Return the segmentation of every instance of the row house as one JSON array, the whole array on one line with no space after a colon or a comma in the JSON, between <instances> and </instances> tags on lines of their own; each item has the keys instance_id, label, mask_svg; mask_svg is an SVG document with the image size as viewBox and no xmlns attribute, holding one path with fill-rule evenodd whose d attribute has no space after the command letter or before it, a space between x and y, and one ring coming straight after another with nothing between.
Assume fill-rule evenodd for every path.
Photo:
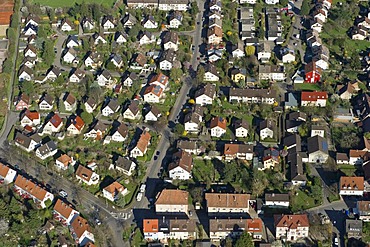
<instances>
[{"instance_id":1,"label":"row house","mask_svg":"<svg viewBox=\"0 0 370 247\"><path fill-rule=\"evenodd\" d=\"M285 78L285 70L284 66L274 65L260 65L259 68L259 78L260 80L264 80L283 81Z\"/></svg>"},{"instance_id":2,"label":"row house","mask_svg":"<svg viewBox=\"0 0 370 247\"><path fill-rule=\"evenodd\" d=\"M309 222L308 218L306 214L302 214L298 215L275 215L274 217L276 232L276 239L282 239L288 241L296 241L296 240L308 237L309 229Z\"/></svg>"},{"instance_id":3,"label":"row house","mask_svg":"<svg viewBox=\"0 0 370 247\"><path fill-rule=\"evenodd\" d=\"M364 221L365 222L370 222L370 201L357 201L356 204L356 208L354 209L354 213L358 215L360 220Z\"/></svg>"},{"instance_id":4,"label":"row house","mask_svg":"<svg viewBox=\"0 0 370 247\"><path fill-rule=\"evenodd\" d=\"M189 195L187 191L171 189L163 189L157 197L155 204L155 209L156 213L181 213L188 214L188 201Z\"/></svg>"},{"instance_id":5,"label":"row house","mask_svg":"<svg viewBox=\"0 0 370 247\"><path fill-rule=\"evenodd\" d=\"M290 198L288 193L284 194L268 193L266 193L265 196L265 205L269 207L289 207L290 203Z\"/></svg>"},{"instance_id":6,"label":"row house","mask_svg":"<svg viewBox=\"0 0 370 247\"><path fill-rule=\"evenodd\" d=\"M252 103L257 103L274 104L276 99L276 92L275 90L265 89L254 89L244 88L246 89L240 88L230 88L229 91L229 102L235 101L239 102Z\"/></svg>"},{"instance_id":7,"label":"row house","mask_svg":"<svg viewBox=\"0 0 370 247\"><path fill-rule=\"evenodd\" d=\"M260 218L248 219L242 219L244 218L236 219L219 219L210 219L209 222L210 230L209 228L210 237L212 241L219 241L224 239L228 237L234 238L240 236L243 232L247 232L251 235L253 240L261 240L263 233L264 229L262 220Z\"/></svg>"},{"instance_id":8,"label":"row house","mask_svg":"<svg viewBox=\"0 0 370 247\"><path fill-rule=\"evenodd\" d=\"M27 199L32 199L38 206L42 208L46 208L45 202L49 200L51 202L53 201L54 197L54 195L38 185L30 180L20 175L18 175L15 181L14 185L14 189L22 198Z\"/></svg>"},{"instance_id":9,"label":"row house","mask_svg":"<svg viewBox=\"0 0 370 247\"><path fill-rule=\"evenodd\" d=\"M16 175L17 177L17 173L16 171L12 169L8 166L2 163L0 163L0 184L9 184L15 181Z\"/></svg>"},{"instance_id":10,"label":"row house","mask_svg":"<svg viewBox=\"0 0 370 247\"><path fill-rule=\"evenodd\" d=\"M235 160L235 159L248 160L252 160L253 158L254 153L253 150L253 145L245 144L238 144L228 143L230 144L225 144L224 149L224 157L226 161Z\"/></svg>"},{"instance_id":11,"label":"row house","mask_svg":"<svg viewBox=\"0 0 370 247\"><path fill-rule=\"evenodd\" d=\"M241 7L239 11L239 17L240 15L239 24L240 30L239 28L240 37L243 41L252 39L256 37L255 32L255 21L252 7Z\"/></svg>"},{"instance_id":12,"label":"row house","mask_svg":"<svg viewBox=\"0 0 370 247\"><path fill-rule=\"evenodd\" d=\"M248 213L249 211L249 204L250 196L249 194L245 194L217 193L207 193L205 194L205 198L207 205L207 210L208 214L231 213Z\"/></svg>"}]
</instances>

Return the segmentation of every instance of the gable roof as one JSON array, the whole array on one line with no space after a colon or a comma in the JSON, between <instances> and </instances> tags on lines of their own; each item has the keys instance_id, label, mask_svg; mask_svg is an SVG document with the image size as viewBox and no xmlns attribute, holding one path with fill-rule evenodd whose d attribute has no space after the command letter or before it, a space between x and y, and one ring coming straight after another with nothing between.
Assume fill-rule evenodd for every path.
<instances>
[{"instance_id":1,"label":"gable roof","mask_svg":"<svg viewBox=\"0 0 370 247\"><path fill-rule=\"evenodd\" d=\"M67 92L67 94L66 92L63 98L64 101L71 105L75 104L76 103L76 99L71 93Z\"/></svg>"},{"instance_id":2,"label":"gable roof","mask_svg":"<svg viewBox=\"0 0 370 247\"><path fill-rule=\"evenodd\" d=\"M114 195L122 192L123 190L124 192L125 187L116 181L114 181L114 182L104 188L104 190L105 190L110 193Z\"/></svg>"},{"instance_id":3,"label":"gable roof","mask_svg":"<svg viewBox=\"0 0 370 247\"><path fill-rule=\"evenodd\" d=\"M207 202L207 207L228 208L248 208L249 206L250 195L248 194L239 194L219 193L205 193L205 198Z\"/></svg>"},{"instance_id":4,"label":"gable roof","mask_svg":"<svg viewBox=\"0 0 370 247\"><path fill-rule=\"evenodd\" d=\"M186 171L190 173L192 169L193 165L192 162L192 158L191 154L181 150L182 151L179 151L173 155L173 159L174 161L170 164L168 169L171 170L177 167L179 167Z\"/></svg>"},{"instance_id":5,"label":"gable roof","mask_svg":"<svg viewBox=\"0 0 370 247\"><path fill-rule=\"evenodd\" d=\"M66 154L64 154L62 155L56 159L60 162L64 164L63 165L67 167L68 165L72 160L73 159Z\"/></svg>"},{"instance_id":6,"label":"gable roof","mask_svg":"<svg viewBox=\"0 0 370 247\"><path fill-rule=\"evenodd\" d=\"M275 201L279 202L283 201L285 202L289 202L289 194L287 193L281 193L283 194L277 193L279 194L273 193L266 193L265 196L265 202L270 201L276 202Z\"/></svg>"},{"instance_id":7,"label":"gable roof","mask_svg":"<svg viewBox=\"0 0 370 247\"><path fill-rule=\"evenodd\" d=\"M115 112L119 109L120 106L118 100L116 99L110 99L106 107L108 107Z\"/></svg>"},{"instance_id":8,"label":"gable roof","mask_svg":"<svg viewBox=\"0 0 370 247\"><path fill-rule=\"evenodd\" d=\"M40 114L36 111L30 111L28 108L24 113L23 117L24 116L25 116L31 120L34 121L32 120L40 119Z\"/></svg>"},{"instance_id":9,"label":"gable roof","mask_svg":"<svg viewBox=\"0 0 370 247\"><path fill-rule=\"evenodd\" d=\"M47 191L36 184L30 180L27 179L21 175L18 175L15 181L14 185L20 188L30 194L34 197L41 201L43 201L47 193Z\"/></svg>"},{"instance_id":10,"label":"gable roof","mask_svg":"<svg viewBox=\"0 0 370 247\"><path fill-rule=\"evenodd\" d=\"M240 144L226 143L224 147L224 154L227 155L234 155L238 153L253 153L253 145L245 144Z\"/></svg>"},{"instance_id":11,"label":"gable roof","mask_svg":"<svg viewBox=\"0 0 370 247\"><path fill-rule=\"evenodd\" d=\"M157 219L143 219L143 232L146 233L151 233L158 232L159 230L159 220Z\"/></svg>"},{"instance_id":12,"label":"gable roof","mask_svg":"<svg viewBox=\"0 0 370 247\"><path fill-rule=\"evenodd\" d=\"M144 130L142 134L141 134L139 139L135 147L136 147L143 153L144 153L148 146L150 141L151 136L149 132Z\"/></svg>"},{"instance_id":13,"label":"gable roof","mask_svg":"<svg viewBox=\"0 0 370 247\"><path fill-rule=\"evenodd\" d=\"M164 34L166 35L164 35L162 40L163 44L165 44L169 42L171 42L175 44L177 44L179 40L178 35L178 33L177 32L169 31Z\"/></svg>"},{"instance_id":14,"label":"gable roof","mask_svg":"<svg viewBox=\"0 0 370 247\"><path fill-rule=\"evenodd\" d=\"M249 129L249 125L248 121L247 121L243 119L237 119L236 121L235 119L234 125L235 129L242 128Z\"/></svg>"},{"instance_id":15,"label":"gable roof","mask_svg":"<svg viewBox=\"0 0 370 247\"><path fill-rule=\"evenodd\" d=\"M168 84L169 77L163 74L163 73L159 73L157 74L151 78L151 79L149 83L150 84L155 83L153 82L157 82L165 86Z\"/></svg>"},{"instance_id":16,"label":"gable roof","mask_svg":"<svg viewBox=\"0 0 370 247\"><path fill-rule=\"evenodd\" d=\"M63 200L58 199L55 204L53 209L65 218L68 219L73 212L73 208L69 205L62 201Z\"/></svg>"},{"instance_id":17,"label":"gable roof","mask_svg":"<svg viewBox=\"0 0 370 247\"><path fill-rule=\"evenodd\" d=\"M55 113L49 121L56 129L62 122L62 119L59 115Z\"/></svg>"},{"instance_id":18,"label":"gable roof","mask_svg":"<svg viewBox=\"0 0 370 247\"><path fill-rule=\"evenodd\" d=\"M91 232L90 226L89 225L86 219L82 218L81 216L77 216L77 218L75 218L71 224L71 226L78 239L83 235L85 231Z\"/></svg>"},{"instance_id":19,"label":"gable roof","mask_svg":"<svg viewBox=\"0 0 370 247\"><path fill-rule=\"evenodd\" d=\"M328 154L328 145L327 140L320 136L316 135L316 136L311 137L307 139L307 143L308 151L309 154L317 151L321 151L327 154Z\"/></svg>"},{"instance_id":20,"label":"gable roof","mask_svg":"<svg viewBox=\"0 0 370 247\"><path fill-rule=\"evenodd\" d=\"M76 171L76 176L77 176L86 181L90 181L91 178L94 172L90 169L81 165L79 165Z\"/></svg>"},{"instance_id":21,"label":"gable roof","mask_svg":"<svg viewBox=\"0 0 370 247\"><path fill-rule=\"evenodd\" d=\"M340 190L354 190L363 191L364 189L364 177L349 177L344 176L340 177Z\"/></svg>"},{"instance_id":22,"label":"gable roof","mask_svg":"<svg viewBox=\"0 0 370 247\"><path fill-rule=\"evenodd\" d=\"M125 157L119 156L115 162L115 165L127 171L129 171L133 162L129 159Z\"/></svg>"},{"instance_id":23,"label":"gable roof","mask_svg":"<svg viewBox=\"0 0 370 247\"><path fill-rule=\"evenodd\" d=\"M213 98L216 92L216 85L209 83L208 83L201 88L195 92L195 98L196 98L202 95L205 95L211 98Z\"/></svg>"},{"instance_id":24,"label":"gable roof","mask_svg":"<svg viewBox=\"0 0 370 247\"><path fill-rule=\"evenodd\" d=\"M80 131L84 126L85 124L81 117L79 116L74 116L71 120L71 125L73 125L77 128L76 129Z\"/></svg>"},{"instance_id":25,"label":"gable roof","mask_svg":"<svg viewBox=\"0 0 370 247\"><path fill-rule=\"evenodd\" d=\"M288 156L288 162L290 165L290 175L291 181L306 181L307 179L306 175L304 174L303 167L302 157L300 153L294 153L289 155Z\"/></svg>"},{"instance_id":26,"label":"gable roof","mask_svg":"<svg viewBox=\"0 0 370 247\"><path fill-rule=\"evenodd\" d=\"M320 92L314 91L316 92L310 92L305 91L301 92L301 101L316 101L320 99L328 99L328 95L327 92Z\"/></svg>"},{"instance_id":27,"label":"gable roof","mask_svg":"<svg viewBox=\"0 0 370 247\"><path fill-rule=\"evenodd\" d=\"M10 169L9 167L0 162L0 176L4 178L6 177Z\"/></svg>"},{"instance_id":28,"label":"gable roof","mask_svg":"<svg viewBox=\"0 0 370 247\"><path fill-rule=\"evenodd\" d=\"M211 129L215 127L219 127L225 130L226 130L227 124L227 122L225 118L219 117L213 117L210 123L210 127Z\"/></svg>"},{"instance_id":29,"label":"gable roof","mask_svg":"<svg viewBox=\"0 0 370 247\"><path fill-rule=\"evenodd\" d=\"M302 214L300 215L276 215L274 216L275 224L276 227L286 227L290 229L296 229L299 227L309 227L309 221L307 215L308 214Z\"/></svg>"},{"instance_id":30,"label":"gable roof","mask_svg":"<svg viewBox=\"0 0 370 247\"><path fill-rule=\"evenodd\" d=\"M161 97L161 96L163 92L163 88L158 85L152 84L147 87L146 88L144 91L143 95L149 94L151 93L157 96L157 97Z\"/></svg>"},{"instance_id":31,"label":"gable roof","mask_svg":"<svg viewBox=\"0 0 370 247\"><path fill-rule=\"evenodd\" d=\"M165 189L161 191L155 203L157 205L188 205L188 200L189 194L187 191L172 189Z\"/></svg>"}]
</instances>

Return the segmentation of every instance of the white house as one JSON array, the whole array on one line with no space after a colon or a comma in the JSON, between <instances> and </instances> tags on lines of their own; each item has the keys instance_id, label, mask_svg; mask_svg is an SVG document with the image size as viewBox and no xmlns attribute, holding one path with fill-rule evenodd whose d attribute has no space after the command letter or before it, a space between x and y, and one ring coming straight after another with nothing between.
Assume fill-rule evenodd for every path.
<instances>
[{"instance_id":1,"label":"white house","mask_svg":"<svg viewBox=\"0 0 370 247\"><path fill-rule=\"evenodd\" d=\"M51 119L47 122L43 128L43 132L46 133L56 133L60 131L63 125L63 121L62 120L58 114L54 114Z\"/></svg>"},{"instance_id":2,"label":"white house","mask_svg":"<svg viewBox=\"0 0 370 247\"><path fill-rule=\"evenodd\" d=\"M282 194L270 193L266 193L265 196L265 205L271 207L289 207L290 203L290 201L289 194Z\"/></svg>"},{"instance_id":3,"label":"white house","mask_svg":"<svg viewBox=\"0 0 370 247\"><path fill-rule=\"evenodd\" d=\"M75 110L77 106L77 102L76 98L71 94L72 93L66 92L63 97L62 99L65 109L65 111L71 112Z\"/></svg>"},{"instance_id":4,"label":"white house","mask_svg":"<svg viewBox=\"0 0 370 247\"><path fill-rule=\"evenodd\" d=\"M72 237L73 237L75 242L79 244L77 245L83 246L87 246L88 243L94 242L94 236L88 223L85 219L78 215L72 222L70 226L71 232L73 232Z\"/></svg>"},{"instance_id":5,"label":"white house","mask_svg":"<svg viewBox=\"0 0 370 247\"><path fill-rule=\"evenodd\" d=\"M173 155L173 161L170 163L168 168L169 172L169 177L172 179L183 180L187 180L191 178L192 177L191 172L193 166L192 161L192 155L184 151L179 151Z\"/></svg>"},{"instance_id":6,"label":"white house","mask_svg":"<svg viewBox=\"0 0 370 247\"><path fill-rule=\"evenodd\" d=\"M171 70L173 66L174 60L175 62L176 55L174 51L175 50L165 50L162 54L159 60L159 66L161 70Z\"/></svg>"},{"instance_id":7,"label":"white house","mask_svg":"<svg viewBox=\"0 0 370 247\"><path fill-rule=\"evenodd\" d=\"M81 134L82 129L84 128L85 124L81 117L79 116L72 116L70 120L70 123L68 127L67 128L67 134L70 135L77 135Z\"/></svg>"},{"instance_id":8,"label":"white house","mask_svg":"<svg viewBox=\"0 0 370 247\"><path fill-rule=\"evenodd\" d=\"M143 156L146 154L148 146L150 145L150 142L151 136L149 132L144 130L139 139L134 147L130 152L130 157L136 158L139 157Z\"/></svg>"},{"instance_id":9,"label":"white house","mask_svg":"<svg viewBox=\"0 0 370 247\"><path fill-rule=\"evenodd\" d=\"M211 135L213 137L220 137L226 133L227 124L227 120L225 118L219 117L213 117L210 123Z\"/></svg>"},{"instance_id":10,"label":"white house","mask_svg":"<svg viewBox=\"0 0 370 247\"><path fill-rule=\"evenodd\" d=\"M109 72L108 70L103 70L97 77L97 79L98 85L103 87L106 86L112 86L112 85L114 81L113 77L112 76Z\"/></svg>"},{"instance_id":11,"label":"white house","mask_svg":"<svg viewBox=\"0 0 370 247\"><path fill-rule=\"evenodd\" d=\"M79 165L76 171L76 177L79 181L84 183L88 185L94 185L99 183L99 175L97 174L93 171L88 168L81 165Z\"/></svg>"},{"instance_id":12,"label":"white house","mask_svg":"<svg viewBox=\"0 0 370 247\"><path fill-rule=\"evenodd\" d=\"M279 3L279 0L265 0L265 3L268 4L274 5Z\"/></svg>"},{"instance_id":13,"label":"white house","mask_svg":"<svg viewBox=\"0 0 370 247\"><path fill-rule=\"evenodd\" d=\"M17 172L9 167L5 165L2 163L0 163L0 184L8 184L14 182L15 178L17 174Z\"/></svg>"},{"instance_id":14,"label":"white house","mask_svg":"<svg viewBox=\"0 0 370 247\"><path fill-rule=\"evenodd\" d=\"M142 24L144 28L149 29L154 29L158 28L158 22L155 21L154 16L150 15L149 15L143 19Z\"/></svg>"},{"instance_id":15,"label":"white house","mask_svg":"<svg viewBox=\"0 0 370 247\"><path fill-rule=\"evenodd\" d=\"M155 204L155 209L156 213L183 213L187 214L189 206L188 208L189 201L188 203L189 194L187 191L172 189L165 189L160 192L160 193L157 198Z\"/></svg>"},{"instance_id":16,"label":"white house","mask_svg":"<svg viewBox=\"0 0 370 247\"><path fill-rule=\"evenodd\" d=\"M140 119L141 116L140 111L139 105L139 101L135 100L132 100L129 105L125 111L124 110L123 116L125 119L136 120Z\"/></svg>"},{"instance_id":17,"label":"white house","mask_svg":"<svg viewBox=\"0 0 370 247\"><path fill-rule=\"evenodd\" d=\"M213 100L216 96L216 85L209 83L208 83L200 89L195 92L195 103L203 106L206 105L212 105L213 101Z\"/></svg>"},{"instance_id":18,"label":"white house","mask_svg":"<svg viewBox=\"0 0 370 247\"><path fill-rule=\"evenodd\" d=\"M205 193L205 197L207 209L208 214L212 214L233 213L249 213L249 208L250 194L223 193Z\"/></svg>"},{"instance_id":19,"label":"white house","mask_svg":"<svg viewBox=\"0 0 370 247\"><path fill-rule=\"evenodd\" d=\"M89 114L93 113L93 112L96 108L97 107L97 103L95 101L92 97L89 97L87 101L84 104L86 112L91 113Z\"/></svg>"},{"instance_id":20,"label":"white house","mask_svg":"<svg viewBox=\"0 0 370 247\"><path fill-rule=\"evenodd\" d=\"M246 144L226 143L224 147L224 156L226 161L235 160L235 159L246 160L252 160L254 155L253 146L253 145Z\"/></svg>"},{"instance_id":21,"label":"white house","mask_svg":"<svg viewBox=\"0 0 370 247\"><path fill-rule=\"evenodd\" d=\"M339 192L340 195L351 196L363 196L364 190L364 177L346 177L342 176L340 179L339 188L340 191Z\"/></svg>"},{"instance_id":22,"label":"white house","mask_svg":"<svg viewBox=\"0 0 370 247\"><path fill-rule=\"evenodd\" d=\"M75 210L68 204L64 202L60 199L58 199L55 204L53 210L53 218L59 221L64 225L70 225L73 220L79 215L79 212Z\"/></svg>"},{"instance_id":23,"label":"white house","mask_svg":"<svg viewBox=\"0 0 370 247\"><path fill-rule=\"evenodd\" d=\"M32 151L40 145L41 145L41 138L36 134L33 135L29 137L19 132L17 132L14 141L16 146L21 148L27 152L31 152Z\"/></svg>"},{"instance_id":24,"label":"white house","mask_svg":"<svg viewBox=\"0 0 370 247\"><path fill-rule=\"evenodd\" d=\"M120 106L117 99L110 99L108 103L107 105L106 103L106 106L102 108L102 115L107 117L108 116L109 116L117 112L120 108Z\"/></svg>"},{"instance_id":25,"label":"white house","mask_svg":"<svg viewBox=\"0 0 370 247\"><path fill-rule=\"evenodd\" d=\"M28 109L22 114L21 119L21 126L24 127L27 125L30 126L36 126L40 124L40 114L36 111L31 111Z\"/></svg>"},{"instance_id":26,"label":"white house","mask_svg":"<svg viewBox=\"0 0 370 247\"><path fill-rule=\"evenodd\" d=\"M206 64L204 68L205 68L204 80L207 81L212 81L216 82L219 81L219 73L218 73L216 68L213 64L207 63L209 64Z\"/></svg>"},{"instance_id":27,"label":"white house","mask_svg":"<svg viewBox=\"0 0 370 247\"><path fill-rule=\"evenodd\" d=\"M144 90L143 95L144 102L151 103L159 103L160 99L162 96L163 92L163 88L158 85L155 85L153 84L149 86Z\"/></svg>"},{"instance_id":28,"label":"white house","mask_svg":"<svg viewBox=\"0 0 370 247\"><path fill-rule=\"evenodd\" d=\"M276 239L285 239L291 241L296 241L296 240L308 237L309 231L309 221L307 215L308 214L301 214L299 215L283 215L275 217Z\"/></svg>"},{"instance_id":29,"label":"white house","mask_svg":"<svg viewBox=\"0 0 370 247\"><path fill-rule=\"evenodd\" d=\"M114 39L117 44L122 44L127 42L128 35L127 34L123 32L118 31L115 33L115 37Z\"/></svg>"},{"instance_id":30,"label":"white house","mask_svg":"<svg viewBox=\"0 0 370 247\"><path fill-rule=\"evenodd\" d=\"M68 32L72 31L74 28L73 24L67 19L64 19L61 23L60 27L61 31Z\"/></svg>"},{"instance_id":31,"label":"white house","mask_svg":"<svg viewBox=\"0 0 370 247\"><path fill-rule=\"evenodd\" d=\"M128 128L125 123L121 123L117 129L113 132L112 137L112 141L121 142L123 142L127 139L128 135Z\"/></svg>"},{"instance_id":32,"label":"white house","mask_svg":"<svg viewBox=\"0 0 370 247\"><path fill-rule=\"evenodd\" d=\"M175 51L179 50L178 49L179 41L178 34L177 32L169 31L164 34L166 35L163 35L162 42L164 50L167 50L171 49Z\"/></svg>"},{"instance_id":33,"label":"white house","mask_svg":"<svg viewBox=\"0 0 370 247\"><path fill-rule=\"evenodd\" d=\"M69 48L65 53L63 56L63 61L66 63L73 63L75 61L77 52L72 48Z\"/></svg>"},{"instance_id":34,"label":"white house","mask_svg":"<svg viewBox=\"0 0 370 247\"><path fill-rule=\"evenodd\" d=\"M249 124L246 120L242 119L240 120L236 120L234 124L235 134L236 137L244 138L248 137L249 129Z\"/></svg>"},{"instance_id":35,"label":"white house","mask_svg":"<svg viewBox=\"0 0 370 247\"><path fill-rule=\"evenodd\" d=\"M32 45L27 45L27 46L24 50L24 57L37 58L37 52L36 48Z\"/></svg>"},{"instance_id":36,"label":"white house","mask_svg":"<svg viewBox=\"0 0 370 247\"><path fill-rule=\"evenodd\" d=\"M121 172L127 176L131 176L136 168L137 165L131 160L126 157L119 156L113 165L112 163L109 169L111 169L113 168L120 172Z\"/></svg>"},{"instance_id":37,"label":"white house","mask_svg":"<svg viewBox=\"0 0 370 247\"><path fill-rule=\"evenodd\" d=\"M103 29L107 30L112 29L115 27L114 21L113 17L109 15L110 16L104 16L102 20L102 25Z\"/></svg>"},{"instance_id":38,"label":"white house","mask_svg":"<svg viewBox=\"0 0 370 247\"><path fill-rule=\"evenodd\" d=\"M27 81L31 81L34 75L33 72L33 70L24 65L20 68L18 75L18 78L20 82Z\"/></svg>"},{"instance_id":39,"label":"white house","mask_svg":"<svg viewBox=\"0 0 370 247\"><path fill-rule=\"evenodd\" d=\"M154 106L151 106L149 111L146 113L145 117L145 121L147 122L149 121L154 122L159 121L157 120L161 117L161 113L158 108L153 105Z\"/></svg>"},{"instance_id":40,"label":"white house","mask_svg":"<svg viewBox=\"0 0 370 247\"><path fill-rule=\"evenodd\" d=\"M76 163L75 162L72 157L67 156L69 155L64 154L62 155L56 159L55 164L56 168L60 170L67 170L71 164L72 166Z\"/></svg>"},{"instance_id":41,"label":"white house","mask_svg":"<svg viewBox=\"0 0 370 247\"><path fill-rule=\"evenodd\" d=\"M103 189L103 197L113 202L114 201L118 199L120 195L123 196L128 193L128 190L122 185L116 181L114 181L114 182L104 188Z\"/></svg>"},{"instance_id":42,"label":"white house","mask_svg":"<svg viewBox=\"0 0 370 247\"><path fill-rule=\"evenodd\" d=\"M74 35L70 35L67 39L66 43L66 47L68 48L72 48L80 46L80 42L78 41L78 37Z\"/></svg>"},{"instance_id":43,"label":"white house","mask_svg":"<svg viewBox=\"0 0 370 247\"><path fill-rule=\"evenodd\" d=\"M260 135L260 139L263 140L267 138L274 138L274 133L276 129L276 122L272 120L265 120L261 122L259 127L260 131L259 133Z\"/></svg>"},{"instance_id":44,"label":"white house","mask_svg":"<svg viewBox=\"0 0 370 247\"><path fill-rule=\"evenodd\" d=\"M139 44L142 45L154 43L156 42L156 38L151 32L147 31L141 31L138 36Z\"/></svg>"},{"instance_id":45,"label":"white house","mask_svg":"<svg viewBox=\"0 0 370 247\"><path fill-rule=\"evenodd\" d=\"M44 144L37 148L35 153L37 157L43 160L56 154L58 151L56 144L52 141L50 139L50 141Z\"/></svg>"}]
</instances>

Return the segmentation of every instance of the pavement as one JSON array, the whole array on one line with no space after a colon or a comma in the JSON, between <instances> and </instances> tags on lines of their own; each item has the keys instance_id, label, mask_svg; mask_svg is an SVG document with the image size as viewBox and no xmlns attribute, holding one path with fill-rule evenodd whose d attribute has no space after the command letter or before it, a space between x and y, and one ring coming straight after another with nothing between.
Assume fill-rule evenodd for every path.
<instances>
[{"instance_id":1,"label":"pavement","mask_svg":"<svg viewBox=\"0 0 370 247\"><path fill-rule=\"evenodd\" d=\"M55 57L53 65L56 66L65 71L70 71L71 69L71 67L63 66L61 63L62 55L62 51L63 53L64 49L63 45L68 37L68 35L63 32L60 31L56 28L54 28L54 31L57 33L58 37L57 41L55 45L56 51Z\"/></svg>"}]
</instances>

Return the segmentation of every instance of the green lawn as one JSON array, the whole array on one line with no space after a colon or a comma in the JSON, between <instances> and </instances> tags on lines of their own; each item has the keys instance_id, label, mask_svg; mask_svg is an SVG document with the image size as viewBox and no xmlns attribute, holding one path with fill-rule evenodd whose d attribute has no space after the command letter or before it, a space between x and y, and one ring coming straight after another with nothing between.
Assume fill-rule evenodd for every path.
<instances>
[{"instance_id":1,"label":"green lawn","mask_svg":"<svg viewBox=\"0 0 370 247\"><path fill-rule=\"evenodd\" d=\"M101 4L106 6L109 7L113 6L113 4L117 1L113 0L66 0L62 1L58 0L31 0L30 2L35 4L39 4L44 6L57 7L72 7L75 3L79 3L85 2L86 4L93 3Z\"/></svg>"},{"instance_id":2,"label":"green lawn","mask_svg":"<svg viewBox=\"0 0 370 247\"><path fill-rule=\"evenodd\" d=\"M296 212L302 210L308 209L319 205L315 205L315 200L305 192L301 190L298 190L296 195L293 197L292 202L291 208L293 212Z\"/></svg>"},{"instance_id":3,"label":"green lawn","mask_svg":"<svg viewBox=\"0 0 370 247\"><path fill-rule=\"evenodd\" d=\"M306 91L320 91L321 89L319 85L317 84L305 83L302 83L298 84L294 84L294 88L297 90Z\"/></svg>"}]
</instances>

